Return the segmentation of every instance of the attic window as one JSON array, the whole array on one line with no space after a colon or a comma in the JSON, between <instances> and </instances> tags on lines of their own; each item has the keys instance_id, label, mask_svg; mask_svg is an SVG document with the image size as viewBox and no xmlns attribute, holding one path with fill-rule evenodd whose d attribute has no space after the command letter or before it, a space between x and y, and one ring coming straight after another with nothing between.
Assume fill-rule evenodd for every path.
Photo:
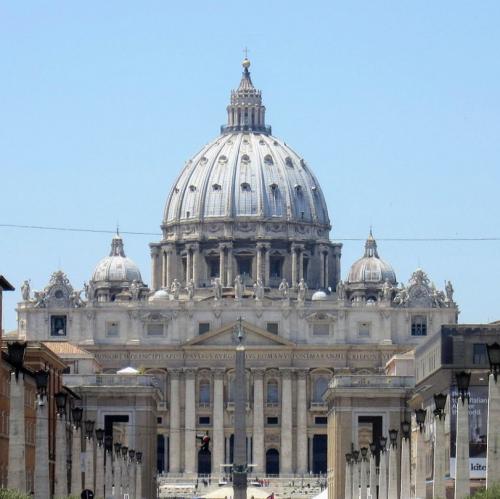
<instances>
[{"instance_id":1,"label":"attic window","mask_svg":"<svg viewBox=\"0 0 500 499\"><path fill-rule=\"evenodd\" d=\"M205 157L202 157L200 160L200 165L205 165L208 161L209 160Z\"/></svg>"},{"instance_id":2,"label":"attic window","mask_svg":"<svg viewBox=\"0 0 500 499\"><path fill-rule=\"evenodd\" d=\"M218 160L219 164L223 165L227 163L227 161L228 161L226 156L225 155L221 155Z\"/></svg>"},{"instance_id":3,"label":"attic window","mask_svg":"<svg viewBox=\"0 0 500 499\"><path fill-rule=\"evenodd\" d=\"M196 191L196 186L192 185L190 185L189 188L190 191L192 192Z\"/></svg>"},{"instance_id":4,"label":"attic window","mask_svg":"<svg viewBox=\"0 0 500 499\"><path fill-rule=\"evenodd\" d=\"M251 163L250 162L250 157L246 154L244 154L241 158L241 162L245 164Z\"/></svg>"},{"instance_id":5,"label":"attic window","mask_svg":"<svg viewBox=\"0 0 500 499\"><path fill-rule=\"evenodd\" d=\"M221 189L221 185L216 183L215 182L212 186L213 190L216 191L220 191Z\"/></svg>"},{"instance_id":6,"label":"attic window","mask_svg":"<svg viewBox=\"0 0 500 499\"><path fill-rule=\"evenodd\" d=\"M297 184L294 185L294 190L295 190L297 194L301 194L302 192L302 186Z\"/></svg>"},{"instance_id":7,"label":"attic window","mask_svg":"<svg viewBox=\"0 0 500 499\"><path fill-rule=\"evenodd\" d=\"M274 164L272 157L269 154L264 157L264 163L269 166Z\"/></svg>"},{"instance_id":8,"label":"attic window","mask_svg":"<svg viewBox=\"0 0 500 499\"><path fill-rule=\"evenodd\" d=\"M279 186L275 183L271 183L270 186L270 187L273 192L277 191L278 187Z\"/></svg>"},{"instance_id":9,"label":"attic window","mask_svg":"<svg viewBox=\"0 0 500 499\"><path fill-rule=\"evenodd\" d=\"M247 192L251 192L251 187L249 183L245 182L241 184L241 187L242 191Z\"/></svg>"},{"instance_id":10,"label":"attic window","mask_svg":"<svg viewBox=\"0 0 500 499\"><path fill-rule=\"evenodd\" d=\"M177 187L175 187L174 190L175 193L178 193L179 192L179 188Z\"/></svg>"},{"instance_id":11,"label":"attic window","mask_svg":"<svg viewBox=\"0 0 500 499\"><path fill-rule=\"evenodd\" d=\"M312 191L316 193L317 192L317 188L314 184L311 188Z\"/></svg>"},{"instance_id":12,"label":"attic window","mask_svg":"<svg viewBox=\"0 0 500 499\"><path fill-rule=\"evenodd\" d=\"M291 158L286 156L285 161L286 166L293 168L293 162Z\"/></svg>"}]
</instances>

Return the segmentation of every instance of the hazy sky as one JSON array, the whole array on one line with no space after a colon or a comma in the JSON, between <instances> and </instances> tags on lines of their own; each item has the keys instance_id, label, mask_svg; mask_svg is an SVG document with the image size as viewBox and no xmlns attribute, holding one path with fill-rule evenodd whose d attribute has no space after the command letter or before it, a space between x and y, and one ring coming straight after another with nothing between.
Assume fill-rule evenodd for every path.
<instances>
[{"instance_id":1,"label":"hazy sky","mask_svg":"<svg viewBox=\"0 0 500 499\"><path fill-rule=\"evenodd\" d=\"M481 322L500 319L497 299L500 270L498 263L500 241L434 242L388 242L382 238L500 237L498 214L500 178L500 56L500 1L368 1L130 2L122 1L1 2L0 7L0 148L1 224L45 225L113 230L118 221L122 230L158 233L167 192L184 162L215 136L225 119L230 90L239 84L244 46L248 46L253 82L262 92L272 130L306 159L321 182L328 204L334 239L365 238L372 223L381 256L394 266L399 281L406 281L417 266L423 267L440 288L451 278L464 322ZM34 289L43 288L54 270L62 267L76 288L88 280L97 261L109 252L110 234L53 232L0 227L0 270L18 289L5 295L5 330L16 328L15 308L23 278L30 278ZM145 282L150 282L149 242L160 237L125 235L126 252L140 266ZM363 241L344 241L342 275L363 251Z\"/></svg>"}]
</instances>

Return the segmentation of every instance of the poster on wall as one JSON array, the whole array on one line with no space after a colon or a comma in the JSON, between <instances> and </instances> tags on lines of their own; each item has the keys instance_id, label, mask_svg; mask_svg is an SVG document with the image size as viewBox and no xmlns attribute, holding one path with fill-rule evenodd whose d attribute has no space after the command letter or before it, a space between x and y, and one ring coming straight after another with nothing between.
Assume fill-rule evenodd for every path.
<instances>
[{"instance_id":1,"label":"poster on wall","mask_svg":"<svg viewBox=\"0 0 500 499\"><path fill-rule=\"evenodd\" d=\"M469 390L470 391L469 412L469 438L470 474L471 478L486 478L486 453L487 431L488 397L488 385L481 386L471 386ZM451 393L450 457L450 473L452 478L455 478L456 436L456 426L457 402L461 403L458 397L457 387L453 387Z\"/></svg>"}]
</instances>

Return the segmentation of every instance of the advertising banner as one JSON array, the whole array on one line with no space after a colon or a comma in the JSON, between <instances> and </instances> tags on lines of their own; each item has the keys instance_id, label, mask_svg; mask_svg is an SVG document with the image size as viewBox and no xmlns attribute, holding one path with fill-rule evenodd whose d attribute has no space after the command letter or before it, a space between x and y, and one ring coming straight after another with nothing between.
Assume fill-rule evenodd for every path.
<instances>
[{"instance_id":1,"label":"advertising banner","mask_svg":"<svg viewBox=\"0 0 500 499\"><path fill-rule=\"evenodd\" d=\"M488 385L482 386L471 386L469 390L470 391L469 412L469 438L470 472L471 478L486 478L486 453L487 431L488 397ZM455 444L456 440L456 425L457 403L461 403L458 397L457 387L453 387L451 391L450 452L450 474L454 479L456 450Z\"/></svg>"}]
</instances>

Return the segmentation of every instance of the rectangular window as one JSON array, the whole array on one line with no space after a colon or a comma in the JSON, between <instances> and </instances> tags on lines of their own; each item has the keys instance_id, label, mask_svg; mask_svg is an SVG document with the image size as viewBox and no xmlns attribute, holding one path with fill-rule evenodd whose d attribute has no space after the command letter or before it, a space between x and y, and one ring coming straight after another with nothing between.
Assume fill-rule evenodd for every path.
<instances>
[{"instance_id":1,"label":"rectangular window","mask_svg":"<svg viewBox=\"0 0 500 499\"><path fill-rule=\"evenodd\" d=\"M210 417L208 416L199 416L199 425L210 425Z\"/></svg>"},{"instance_id":2,"label":"rectangular window","mask_svg":"<svg viewBox=\"0 0 500 499\"><path fill-rule=\"evenodd\" d=\"M487 356L487 351L486 344L473 344L473 364L477 364L481 365L483 364L487 364L488 361Z\"/></svg>"},{"instance_id":3,"label":"rectangular window","mask_svg":"<svg viewBox=\"0 0 500 499\"><path fill-rule=\"evenodd\" d=\"M411 336L427 336L427 320L426 316L416 315L411 317Z\"/></svg>"},{"instance_id":4,"label":"rectangular window","mask_svg":"<svg viewBox=\"0 0 500 499\"><path fill-rule=\"evenodd\" d=\"M161 425L163 422L163 418L161 417L157 417L157 424Z\"/></svg>"},{"instance_id":5,"label":"rectangular window","mask_svg":"<svg viewBox=\"0 0 500 499\"><path fill-rule=\"evenodd\" d=\"M267 424L270 425L277 425L279 424L279 420L278 417L273 416L271 417L267 417Z\"/></svg>"},{"instance_id":6,"label":"rectangular window","mask_svg":"<svg viewBox=\"0 0 500 499\"><path fill-rule=\"evenodd\" d=\"M50 323L51 327L50 332L51 336L59 337L63 337L67 335L67 319L66 315L52 315Z\"/></svg>"},{"instance_id":7,"label":"rectangular window","mask_svg":"<svg viewBox=\"0 0 500 499\"><path fill-rule=\"evenodd\" d=\"M317 323L313 324L313 335L318 336L328 336L330 333L330 325L327 323Z\"/></svg>"},{"instance_id":8,"label":"rectangular window","mask_svg":"<svg viewBox=\"0 0 500 499\"><path fill-rule=\"evenodd\" d=\"M325 416L316 416L315 419L315 424L318 425L326 425L327 423L327 417Z\"/></svg>"},{"instance_id":9,"label":"rectangular window","mask_svg":"<svg viewBox=\"0 0 500 499\"><path fill-rule=\"evenodd\" d=\"M198 325L198 334L201 335L206 333L210 331L210 323L208 322L200 322Z\"/></svg>"},{"instance_id":10,"label":"rectangular window","mask_svg":"<svg viewBox=\"0 0 500 499\"><path fill-rule=\"evenodd\" d=\"M358 325L358 337L370 337L370 332L371 324L368 322L360 322Z\"/></svg>"},{"instance_id":11,"label":"rectangular window","mask_svg":"<svg viewBox=\"0 0 500 499\"><path fill-rule=\"evenodd\" d=\"M119 335L119 322L116 321L106 322L106 336L109 337L118 337Z\"/></svg>"},{"instance_id":12,"label":"rectangular window","mask_svg":"<svg viewBox=\"0 0 500 499\"><path fill-rule=\"evenodd\" d=\"M164 324L162 323L151 323L146 325L147 336L154 337L163 336L164 334Z\"/></svg>"},{"instance_id":13,"label":"rectangular window","mask_svg":"<svg viewBox=\"0 0 500 499\"><path fill-rule=\"evenodd\" d=\"M266 327L267 331L273 334L276 334L277 336L279 329L279 323L273 322L267 322Z\"/></svg>"}]
</instances>

